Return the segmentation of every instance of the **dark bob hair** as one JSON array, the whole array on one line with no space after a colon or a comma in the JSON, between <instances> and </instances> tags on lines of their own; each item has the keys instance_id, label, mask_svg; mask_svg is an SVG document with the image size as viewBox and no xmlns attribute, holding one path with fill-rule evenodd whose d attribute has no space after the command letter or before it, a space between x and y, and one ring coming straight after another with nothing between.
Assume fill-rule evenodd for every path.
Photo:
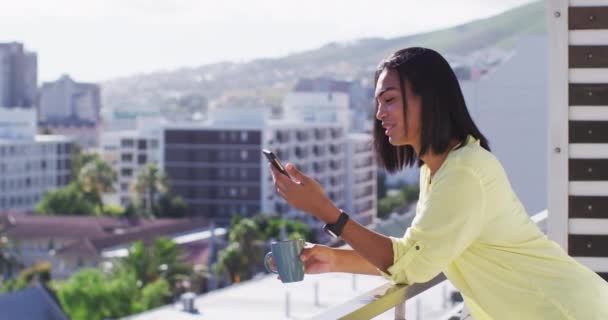
<instances>
[{"instance_id":1,"label":"dark bob hair","mask_svg":"<svg viewBox=\"0 0 608 320\"><path fill-rule=\"evenodd\" d=\"M375 87L382 71L386 69L397 71L400 81L400 90L403 101L405 124L407 124L407 102L404 81L408 81L413 92L421 97L421 137L419 154L416 155L412 145L394 146L390 144L380 121L376 119L374 125L374 144L379 164L389 172L395 172L412 165L417 161L419 166L424 163L418 158L430 151L437 154L445 153L451 140L455 139L462 143L459 148L466 144L466 138L469 134L479 140L482 147L490 151L488 141L479 130L473 121L467 109L466 104L457 79L449 64L440 54L433 50L419 47L411 47L395 52L380 63L375 74ZM378 102L375 98L375 110L378 111Z\"/></svg>"}]
</instances>

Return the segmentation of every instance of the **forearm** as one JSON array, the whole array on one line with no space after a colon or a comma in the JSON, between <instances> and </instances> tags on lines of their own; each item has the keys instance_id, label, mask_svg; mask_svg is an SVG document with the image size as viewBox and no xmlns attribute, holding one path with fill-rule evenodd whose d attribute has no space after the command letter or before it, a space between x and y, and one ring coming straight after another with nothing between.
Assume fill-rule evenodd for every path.
<instances>
[{"instance_id":1,"label":"forearm","mask_svg":"<svg viewBox=\"0 0 608 320\"><path fill-rule=\"evenodd\" d=\"M376 275L380 275L377 268L358 253L352 249L333 249L334 251L335 262L330 272L339 272L361 274Z\"/></svg>"},{"instance_id":2,"label":"forearm","mask_svg":"<svg viewBox=\"0 0 608 320\"><path fill-rule=\"evenodd\" d=\"M362 257L372 265L384 272L388 273L387 269L393 264L393 255L392 242L390 238L366 228L351 218L346 224L342 232L341 237L348 244ZM329 203L319 212L319 218L324 221L329 223L333 223L337 220L340 212L333 204Z\"/></svg>"}]
</instances>

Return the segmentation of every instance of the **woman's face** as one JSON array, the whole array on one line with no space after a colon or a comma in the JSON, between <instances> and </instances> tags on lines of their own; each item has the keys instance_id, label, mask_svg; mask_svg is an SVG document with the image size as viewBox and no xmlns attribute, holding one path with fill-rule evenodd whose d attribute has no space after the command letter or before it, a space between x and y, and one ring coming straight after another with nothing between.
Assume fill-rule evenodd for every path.
<instances>
[{"instance_id":1,"label":"woman's face","mask_svg":"<svg viewBox=\"0 0 608 320\"><path fill-rule=\"evenodd\" d=\"M405 122L403 100L399 83L400 79L396 70L384 69L381 73L377 81L375 95L378 107L376 114L376 118L382 122L382 126L385 130L385 135L387 135L390 143L395 146L410 145L417 151L420 143L420 127L421 97L413 93L409 82L405 80L405 91L407 103L407 125Z\"/></svg>"}]
</instances>

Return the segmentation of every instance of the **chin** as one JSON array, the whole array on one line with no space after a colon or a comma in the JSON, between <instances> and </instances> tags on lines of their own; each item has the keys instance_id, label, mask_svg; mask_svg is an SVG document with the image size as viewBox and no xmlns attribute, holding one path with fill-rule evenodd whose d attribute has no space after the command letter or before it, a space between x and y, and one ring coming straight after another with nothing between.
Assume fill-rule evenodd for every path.
<instances>
[{"instance_id":1,"label":"chin","mask_svg":"<svg viewBox=\"0 0 608 320\"><path fill-rule=\"evenodd\" d=\"M408 144L406 140L405 139L401 139L390 137L388 137L388 140L391 145L396 146L402 146Z\"/></svg>"}]
</instances>

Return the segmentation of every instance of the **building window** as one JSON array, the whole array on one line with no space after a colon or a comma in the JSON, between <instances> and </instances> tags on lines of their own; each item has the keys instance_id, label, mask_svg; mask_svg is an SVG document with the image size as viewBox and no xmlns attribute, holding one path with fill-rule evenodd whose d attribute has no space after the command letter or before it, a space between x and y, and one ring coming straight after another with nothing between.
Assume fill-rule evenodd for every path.
<instances>
[{"instance_id":1,"label":"building window","mask_svg":"<svg viewBox=\"0 0 608 320\"><path fill-rule=\"evenodd\" d=\"M139 140L138 143L138 149L143 150L145 150L147 147L147 141L145 140Z\"/></svg>"},{"instance_id":2,"label":"building window","mask_svg":"<svg viewBox=\"0 0 608 320\"><path fill-rule=\"evenodd\" d=\"M232 197L236 197L238 194L237 189L233 187L231 187L229 193L230 191L230 196Z\"/></svg>"},{"instance_id":3,"label":"building window","mask_svg":"<svg viewBox=\"0 0 608 320\"><path fill-rule=\"evenodd\" d=\"M244 131L242 131L241 134L241 140L242 142L246 142L248 139L248 132Z\"/></svg>"},{"instance_id":4,"label":"building window","mask_svg":"<svg viewBox=\"0 0 608 320\"><path fill-rule=\"evenodd\" d=\"M133 158L133 154L129 153L122 153L121 156L121 161L124 162L132 162Z\"/></svg>"},{"instance_id":5,"label":"building window","mask_svg":"<svg viewBox=\"0 0 608 320\"><path fill-rule=\"evenodd\" d=\"M121 191L128 191L128 184L126 183L121 183Z\"/></svg>"},{"instance_id":6,"label":"building window","mask_svg":"<svg viewBox=\"0 0 608 320\"><path fill-rule=\"evenodd\" d=\"M138 155L138 164L145 164L147 161L147 157L144 153L143 155Z\"/></svg>"},{"instance_id":7,"label":"building window","mask_svg":"<svg viewBox=\"0 0 608 320\"><path fill-rule=\"evenodd\" d=\"M242 150L240 154L241 158L241 160L247 160L248 156L248 151L246 150Z\"/></svg>"},{"instance_id":8,"label":"building window","mask_svg":"<svg viewBox=\"0 0 608 320\"><path fill-rule=\"evenodd\" d=\"M127 147L133 147L134 143L135 142L131 139L123 139L121 142L121 146L126 148Z\"/></svg>"},{"instance_id":9,"label":"building window","mask_svg":"<svg viewBox=\"0 0 608 320\"><path fill-rule=\"evenodd\" d=\"M133 170L129 168L125 168L121 169L121 176L127 177L131 177L133 173Z\"/></svg>"}]
</instances>

